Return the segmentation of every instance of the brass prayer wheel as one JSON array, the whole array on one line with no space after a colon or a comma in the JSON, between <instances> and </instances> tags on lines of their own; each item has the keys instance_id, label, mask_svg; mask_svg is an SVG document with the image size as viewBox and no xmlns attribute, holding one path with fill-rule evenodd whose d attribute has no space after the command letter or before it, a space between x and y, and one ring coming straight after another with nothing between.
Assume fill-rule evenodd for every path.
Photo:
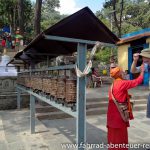
<instances>
[{"instance_id":1,"label":"brass prayer wheel","mask_svg":"<svg viewBox=\"0 0 150 150\"><path fill-rule=\"evenodd\" d=\"M43 92L49 94L51 93L51 78L49 77L44 77L43 80Z\"/></svg>"},{"instance_id":2,"label":"brass prayer wheel","mask_svg":"<svg viewBox=\"0 0 150 150\"><path fill-rule=\"evenodd\" d=\"M57 98L62 99L66 98L65 97L65 89L66 91L65 86L65 78L58 78L57 87Z\"/></svg>"},{"instance_id":3,"label":"brass prayer wheel","mask_svg":"<svg viewBox=\"0 0 150 150\"><path fill-rule=\"evenodd\" d=\"M38 88L38 84L36 83L38 83L38 79L37 76L32 76L32 81L31 79L32 83L32 86L33 90L37 89Z\"/></svg>"},{"instance_id":4,"label":"brass prayer wheel","mask_svg":"<svg viewBox=\"0 0 150 150\"><path fill-rule=\"evenodd\" d=\"M67 103L72 102L76 102L76 80L74 79L67 79L66 82L66 99L65 100Z\"/></svg>"},{"instance_id":5,"label":"brass prayer wheel","mask_svg":"<svg viewBox=\"0 0 150 150\"><path fill-rule=\"evenodd\" d=\"M51 95L55 97L57 96L57 78L51 78Z\"/></svg>"},{"instance_id":6,"label":"brass prayer wheel","mask_svg":"<svg viewBox=\"0 0 150 150\"><path fill-rule=\"evenodd\" d=\"M41 91L42 91L43 87L42 85L44 84L42 84L43 82L42 76L38 76L37 79L37 89Z\"/></svg>"},{"instance_id":7,"label":"brass prayer wheel","mask_svg":"<svg viewBox=\"0 0 150 150\"><path fill-rule=\"evenodd\" d=\"M25 82L25 86L29 88L31 87L30 77L25 76L27 77L24 78Z\"/></svg>"}]
</instances>

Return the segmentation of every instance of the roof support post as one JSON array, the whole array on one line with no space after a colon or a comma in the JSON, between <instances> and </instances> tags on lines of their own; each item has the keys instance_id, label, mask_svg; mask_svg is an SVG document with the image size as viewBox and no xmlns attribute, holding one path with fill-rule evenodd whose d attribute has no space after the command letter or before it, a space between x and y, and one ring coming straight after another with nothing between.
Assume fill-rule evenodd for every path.
<instances>
[{"instance_id":1,"label":"roof support post","mask_svg":"<svg viewBox=\"0 0 150 150\"><path fill-rule=\"evenodd\" d=\"M76 131L76 135L78 147L78 150L84 150L84 149L81 144L87 143L86 142L86 77L80 77L82 78L77 77L77 119L76 124L77 122ZM78 43L77 48L77 63L78 67L82 72L85 68L86 64L86 57L87 45L82 43Z\"/></svg>"},{"instance_id":2,"label":"roof support post","mask_svg":"<svg viewBox=\"0 0 150 150\"><path fill-rule=\"evenodd\" d=\"M30 126L31 134L35 133L35 97L34 96L30 94Z\"/></svg>"},{"instance_id":3,"label":"roof support post","mask_svg":"<svg viewBox=\"0 0 150 150\"><path fill-rule=\"evenodd\" d=\"M17 109L20 109L21 107L21 90L17 88Z\"/></svg>"}]
</instances>

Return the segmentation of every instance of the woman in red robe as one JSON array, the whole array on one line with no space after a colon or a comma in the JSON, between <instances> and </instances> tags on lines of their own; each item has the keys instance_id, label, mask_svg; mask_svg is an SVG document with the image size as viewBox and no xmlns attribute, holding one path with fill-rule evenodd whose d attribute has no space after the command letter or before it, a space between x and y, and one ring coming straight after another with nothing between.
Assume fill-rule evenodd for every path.
<instances>
[{"instance_id":1,"label":"woman in red robe","mask_svg":"<svg viewBox=\"0 0 150 150\"><path fill-rule=\"evenodd\" d=\"M129 127L129 121L125 122L122 118L119 111L112 98L111 89L109 92L109 102L108 106L107 119L108 137L108 146L112 146L107 149L112 150L128 150L128 148L124 146L126 145L124 144L128 144L128 134L127 127ZM119 67L118 67L111 69L110 74L113 79L114 77L113 87L112 91L115 99L119 102L122 103L127 101L127 100L129 101L128 89L129 89L133 88L142 83L143 79L144 69L144 65L141 66L141 70L142 70L140 75L137 79L131 80L123 80L123 72L121 68ZM131 111L131 107L129 105L128 109L130 108L130 110L127 110L130 112L130 119L133 119L133 116ZM117 146L118 144L122 146L124 147L119 147Z\"/></svg>"}]
</instances>

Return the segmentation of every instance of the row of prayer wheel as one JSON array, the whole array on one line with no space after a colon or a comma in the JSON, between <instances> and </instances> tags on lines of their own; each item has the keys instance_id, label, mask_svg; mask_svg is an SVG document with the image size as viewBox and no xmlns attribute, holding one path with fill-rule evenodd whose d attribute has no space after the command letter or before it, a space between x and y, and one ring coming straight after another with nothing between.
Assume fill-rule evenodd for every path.
<instances>
[{"instance_id":1,"label":"row of prayer wheel","mask_svg":"<svg viewBox=\"0 0 150 150\"><path fill-rule=\"evenodd\" d=\"M30 88L34 91L42 92L49 95L58 100L62 100L67 103L75 103L76 101L76 79L67 79L63 77L51 77L31 76L27 76L20 75L17 79L17 84L23 85L24 86L28 88Z\"/></svg>"}]
</instances>

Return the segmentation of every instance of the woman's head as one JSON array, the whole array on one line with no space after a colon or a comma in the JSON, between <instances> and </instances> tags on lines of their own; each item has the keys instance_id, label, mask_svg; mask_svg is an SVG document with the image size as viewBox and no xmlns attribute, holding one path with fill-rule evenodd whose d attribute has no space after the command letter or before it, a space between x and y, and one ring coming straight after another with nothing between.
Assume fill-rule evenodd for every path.
<instances>
[{"instance_id":1,"label":"woman's head","mask_svg":"<svg viewBox=\"0 0 150 150\"><path fill-rule=\"evenodd\" d=\"M147 49L142 50L140 54L138 55L142 56L143 63L146 63L150 65L150 49L149 48Z\"/></svg>"},{"instance_id":2,"label":"woman's head","mask_svg":"<svg viewBox=\"0 0 150 150\"><path fill-rule=\"evenodd\" d=\"M146 63L150 65L150 58L144 57L142 57L143 63Z\"/></svg>"}]
</instances>

